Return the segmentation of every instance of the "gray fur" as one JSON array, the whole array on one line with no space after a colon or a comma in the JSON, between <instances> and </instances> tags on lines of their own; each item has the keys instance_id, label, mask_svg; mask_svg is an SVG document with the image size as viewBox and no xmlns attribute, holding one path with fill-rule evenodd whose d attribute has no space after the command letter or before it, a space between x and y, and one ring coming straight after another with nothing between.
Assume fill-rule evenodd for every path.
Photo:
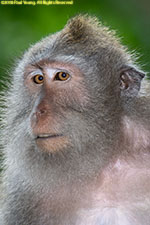
<instances>
[{"instance_id":1,"label":"gray fur","mask_svg":"<svg viewBox=\"0 0 150 225\"><path fill-rule=\"evenodd\" d=\"M126 48L121 45L115 34L92 17L79 15L71 19L65 27L60 31L43 39L39 42L28 49L18 63L12 74L12 80L8 91L5 95L5 111L3 114L3 121L4 129L2 130L3 150L5 156L3 176L4 190L4 205L0 217L0 225L76 225L76 212L73 207L76 207L76 201L85 195L86 191L86 186L92 179L95 180L100 173L111 161L124 151L128 153L129 149L121 146L120 141L123 135L122 128L122 118L125 114L136 121L143 117L143 124L149 126L149 120L150 110L145 97L139 99L138 94L143 73L137 69L136 64L133 60L133 56L129 54ZM37 63L43 59L51 61L61 61L71 63L75 65L82 71L84 78L83 84L87 87L88 96L84 95L89 100L88 104L79 104L75 95L71 103L62 97L53 103L59 117L64 122L64 133L67 134L72 141L72 145L60 153L50 154L44 153L36 146L30 123L31 114L36 110L36 106L40 100L40 96L36 95L31 96L24 85L24 74L28 65ZM120 88L120 76L125 67L127 75L133 79L128 88ZM42 199L49 199L45 204L45 208L41 210ZM108 223L97 223L89 225L108 225ZM64 200L68 198L72 201L68 203ZM61 191L60 187L62 187L62 197ZM58 200L58 206L55 205ZM49 211L45 209L49 207ZM148 221L145 225L149 225ZM64 113L61 113L63 108Z\"/></svg>"}]
</instances>

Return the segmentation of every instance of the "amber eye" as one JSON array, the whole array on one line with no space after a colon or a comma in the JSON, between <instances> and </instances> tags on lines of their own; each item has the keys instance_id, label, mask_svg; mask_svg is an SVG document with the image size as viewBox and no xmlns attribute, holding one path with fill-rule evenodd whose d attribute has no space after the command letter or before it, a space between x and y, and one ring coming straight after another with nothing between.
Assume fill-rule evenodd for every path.
<instances>
[{"instance_id":1,"label":"amber eye","mask_svg":"<svg viewBox=\"0 0 150 225\"><path fill-rule=\"evenodd\" d=\"M70 78L70 75L68 73L64 72L58 72L57 74L56 72L55 80L65 81Z\"/></svg>"},{"instance_id":2,"label":"amber eye","mask_svg":"<svg viewBox=\"0 0 150 225\"><path fill-rule=\"evenodd\" d=\"M44 79L43 75L39 74L38 74L33 77L33 81L37 84L42 84L44 80Z\"/></svg>"}]
</instances>

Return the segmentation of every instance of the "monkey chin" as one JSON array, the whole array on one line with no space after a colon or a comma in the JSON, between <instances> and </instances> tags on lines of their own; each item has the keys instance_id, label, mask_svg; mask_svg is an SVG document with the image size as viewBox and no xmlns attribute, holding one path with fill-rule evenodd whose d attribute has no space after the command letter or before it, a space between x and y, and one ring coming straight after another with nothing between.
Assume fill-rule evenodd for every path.
<instances>
[{"instance_id":1,"label":"monkey chin","mask_svg":"<svg viewBox=\"0 0 150 225\"><path fill-rule=\"evenodd\" d=\"M37 146L43 151L49 153L54 153L60 151L68 146L69 142L67 137L60 135L53 135L55 136L43 137L37 137L36 140Z\"/></svg>"}]
</instances>

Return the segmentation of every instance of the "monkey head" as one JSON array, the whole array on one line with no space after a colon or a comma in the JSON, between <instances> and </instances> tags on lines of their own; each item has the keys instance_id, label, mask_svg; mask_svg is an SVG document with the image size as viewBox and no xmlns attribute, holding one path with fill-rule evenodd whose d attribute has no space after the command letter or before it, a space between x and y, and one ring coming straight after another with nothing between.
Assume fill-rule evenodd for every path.
<instances>
[{"instance_id":1,"label":"monkey head","mask_svg":"<svg viewBox=\"0 0 150 225\"><path fill-rule=\"evenodd\" d=\"M109 158L112 151L111 146L117 143L118 135L120 135L120 124L126 103L137 97L141 81L144 76L144 74L136 68L135 63L125 47L122 46L114 33L104 26L94 18L84 15L80 15L71 19L64 28L60 31L43 39L39 42L31 47L23 56L14 72L13 77L12 87L9 93L9 107L7 116L8 124L8 128L14 131L11 137L6 137L12 142L20 144L25 140L25 149L30 149L30 155L33 150L36 154L55 155L55 157L63 155L67 165L67 157L76 163L82 162L90 163L87 158L90 154L90 161L95 160L95 154L101 160L102 155L107 159L102 162L106 162Z\"/></svg>"}]
</instances>

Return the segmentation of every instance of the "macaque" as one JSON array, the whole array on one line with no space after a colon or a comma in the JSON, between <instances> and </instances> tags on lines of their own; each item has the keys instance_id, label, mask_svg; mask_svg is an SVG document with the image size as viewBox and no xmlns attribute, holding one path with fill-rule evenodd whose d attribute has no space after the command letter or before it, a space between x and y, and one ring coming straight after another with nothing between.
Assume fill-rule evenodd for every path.
<instances>
[{"instance_id":1,"label":"macaque","mask_svg":"<svg viewBox=\"0 0 150 225\"><path fill-rule=\"evenodd\" d=\"M60 31L45 38L29 48L18 62L13 72L11 81L4 97L5 101L5 108L3 114L2 140L4 157L2 205L0 216L0 225L150 225L150 98L146 96L140 96L140 90L141 82L146 74L138 67L134 58L120 42L115 33L104 26L94 17L86 15L78 15L68 21L67 25Z\"/></svg>"}]
</instances>

